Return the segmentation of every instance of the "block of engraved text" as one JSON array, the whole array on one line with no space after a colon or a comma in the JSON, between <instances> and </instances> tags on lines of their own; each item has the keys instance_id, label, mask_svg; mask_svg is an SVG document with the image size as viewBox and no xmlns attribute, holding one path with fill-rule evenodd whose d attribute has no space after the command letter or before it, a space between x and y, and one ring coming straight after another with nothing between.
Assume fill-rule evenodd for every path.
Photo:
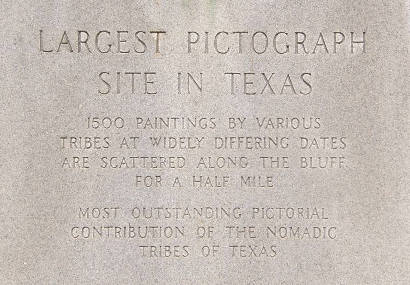
<instances>
[{"instance_id":1,"label":"block of engraved text","mask_svg":"<svg viewBox=\"0 0 410 285\"><path fill-rule=\"evenodd\" d=\"M410 4L408 0L362 0L188 1L101 1L1 0L0 8L0 284L241 284L264 285L336 284L410 284L409 113L409 88Z\"/></svg>"}]
</instances>

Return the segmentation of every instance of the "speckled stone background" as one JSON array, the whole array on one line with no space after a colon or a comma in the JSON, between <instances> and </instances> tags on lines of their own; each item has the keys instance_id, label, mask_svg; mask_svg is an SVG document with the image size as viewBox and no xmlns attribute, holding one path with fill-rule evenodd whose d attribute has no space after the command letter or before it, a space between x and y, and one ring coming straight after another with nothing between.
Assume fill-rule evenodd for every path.
<instances>
[{"instance_id":1,"label":"speckled stone background","mask_svg":"<svg viewBox=\"0 0 410 285\"><path fill-rule=\"evenodd\" d=\"M409 162L409 54L410 4L408 0L250 1L18 1L0 0L0 106L1 145L0 168L0 284L350 284L410 284ZM221 170L207 173L211 175L264 174L271 173L275 177L273 189L230 186L222 189L202 189L187 187L135 188L135 173L156 173L168 178L178 175L186 179L199 172L190 167L182 170L114 170L95 167L81 170L62 170L61 163L63 156L90 156L91 160L102 155L129 155L133 153L117 150L67 151L61 149L60 136L147 136L153 133L170 136L263 135L253 123L244 130L226 130L227 116L252 118L260 116L320 117L321 129L312 131L274 130L270 134L292 136L342 136L347 138L347 149L341 152L303 152L307 155L342 154L348 158L347 168L339 169L309 170L297 168L267 171L255 166L244 170ZM176 225L185 221L135 221L129 214L135 206L240 207L246 212L253 207L325 207L329 219L325 221L303 220L253 220L246 216L238 221L189 219L185 225L191 232L199 225L213 225L218 233L214 238L202 240L191 234L179 240L97 239L74 239L70 232L74 225L107 223L100 220L83 221L78 218L79 207L121 207L119 217L107 224ZM317 36L322 31L330 41L334 31L366 33L366 52L350 54L345 45L338 54L276 54L271 51L258 55L245 48L242 54L234 52L225 55L197 52L187 55L186 36L188 31L204 32L233 31L302 32ZM76 30L140 31L163 30L167 32L160 54L153 53L153 38L148 38L148 54L44 53L39 50L39 30L44 31L46 45L55 49L64 30L74 42ZM307 96L293 95L248 96L230 93L224 72L312 73L313 92ZM221 236L221 229L228 224L262 227L271 224L335 226L338 236L335 240L293 239L268 239L261 234L255 239L229 239ZM99 95L97 91L101 84L97 74L103 71L154 71L158 73L157 95ZM197 116L214 117L219 121L217 130L185 130L150 132L135 129L135 116ZM258 152L229 150L218 151L207 146L199 150L156 151L140 143L137 154L186 155L190 160L205 155L249 155L253 161L260 155L302 155L295 147L286 150ZM143 245L189 244L194 249L186 258L143 257L139 247ZM275 257L232 257L225 246L232 244L276 245L278 253ZM204 93L176 94L176 72L204 72ZM88 116L123 116L128 124L121 130L89 130L85 125ZM216 257L200 257L200 246L205 244L220 244L222 248Z\"/></svg>"}]
</instances>

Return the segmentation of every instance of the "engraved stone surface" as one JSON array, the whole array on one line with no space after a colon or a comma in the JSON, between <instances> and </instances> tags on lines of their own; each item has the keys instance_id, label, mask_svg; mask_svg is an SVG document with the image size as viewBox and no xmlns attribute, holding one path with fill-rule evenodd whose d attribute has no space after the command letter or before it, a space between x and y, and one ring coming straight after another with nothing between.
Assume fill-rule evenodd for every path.
<instances>
[{"instance_id":1,"label":"engraved stone surface","mask_svg":"<svg viewBox=\"0 0 410 285\"><path fill-rule=\"evenodd\" d=\"M410 284L409 181L409 1L332 0L290 1L16 1L2 0L0 4L1 171L0 178L0 284Z\"/></svg>"}]
</instances>

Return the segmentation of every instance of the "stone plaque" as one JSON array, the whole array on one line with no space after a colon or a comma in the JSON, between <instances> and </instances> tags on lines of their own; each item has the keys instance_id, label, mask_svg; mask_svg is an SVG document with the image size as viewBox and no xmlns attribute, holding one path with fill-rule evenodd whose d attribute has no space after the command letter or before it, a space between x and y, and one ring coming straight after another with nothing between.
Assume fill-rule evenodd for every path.
<instances>
[{"instance_id":1,"label":"stone plaque","mask_svg":"<svg viewBox=\"0 0 410 285\"><path fill-rule=\"evenodd\" d=\"M1 114L0 284L378 284L409 284L409 103L409 2L404 0L386 1L349 0L311 1L24 1L3 0L0 4Z\"/></svg>"}]
</instances>

